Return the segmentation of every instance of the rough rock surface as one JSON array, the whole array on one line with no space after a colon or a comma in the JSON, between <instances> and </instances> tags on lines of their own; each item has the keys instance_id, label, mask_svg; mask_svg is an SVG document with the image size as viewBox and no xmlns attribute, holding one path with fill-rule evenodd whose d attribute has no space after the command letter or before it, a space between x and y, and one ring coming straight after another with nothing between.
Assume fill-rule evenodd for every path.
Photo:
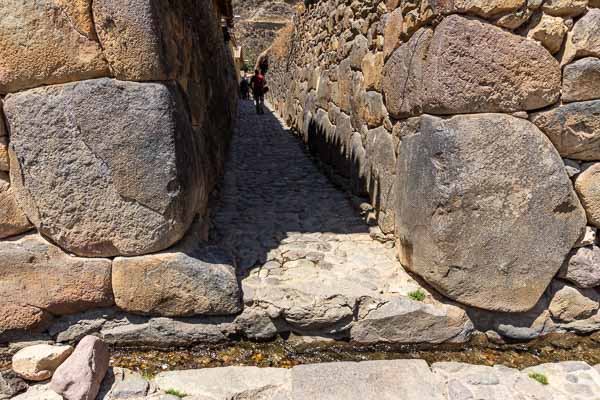
<instances>
[{"instance_id":1,"label":"rough rock surface","mask_svg":"<svg viewBox=\"0 0 600 400\"><path fill-rule=\"evenodd\" d=\"M224 342L228 335L235 333L235 327L232 323L233 318L215 317L189 318L181 320L166 318L152 318L133 316L125 316L108 322L104 323L99 335L104 341L111 345L130 346L149 346L157 348L170 348L182 346L191 346L195 344L207 344Z\"/></svg>"},{"instance_id":2,"label":"rough rock surface","mask_svg":"<svg viewBox=\"0 0 600 400\"><path fill-rule=\"evenodd\" d=\"M559 98L561 77L559 64L547 51L531 41L479 21L454 15L448 17L437 27L429 44L427 30L418 31L408 43L396 50L385 66L383 86L389 112L396 118L417 115L420 111L433 114L453 114L491 112L511 112L538 109L554 103ZM515 63L515 58L521 62Z\"/></svg>"},{"instance_id":3,"label":"rough rock surface","mask_svg":"<svg viewBox=\"0 0 600 400\"><path fill-rule=\"evenodd\" d=\"M72 346L55 346L43 344L26 347L15 354L12 359L12 368L17 374L26 379L32 381L43 381L49 379L57 368L61 364L70 356L73 351Z\"/></svg>"},{"instance_id":4,"label":"rough rock surface","mask_svg":"<svg viewBox=\"0 0 600 400\"><path fill-rule=\"evenodd\" d=\"M583 288L590 288L600 286L600 247L591 244L591 246L581 247L573 251L565 261L560 271L558 276L573 283L578 287Z\"/></svg>"},{"instance_id":5,"label":"rough rock surface","mask_svg":"<svg viewBox=\"0 0 600 400\"><path fill-rule=\"evenodd\" d=\"M450 2L442 1L438 1L430 2L436 4L438 10L444 13L456 12L461 13L465 13L485 18L490 18L498 15L516 11L523 7L527 1L524 0L454 0Z\"/></svg>"},{"instance_id":6,"label":"rough rock surface","mask_svg":"<svg viewBox=\"0 0 600 400\"><path fill-rule=\"evenodd\" d=\"M580 174L579 174L575 180L575 188L587 215L588 223L596 227L600 227L600 163L594 163Z\"/></svg>"},{"instance_id":7,"label":"rough rock surface","mask_svg":"<svg viewBox=\"0 0 600 400\"><path fill-rule=\"evenodd\" d=\"M565 102L582 101L600 99L600 59L589 57L577 61L564 67L562 94L562 100Z\"/></svg>"},{"instance_id":8,"label":"rough rock surface","mask_svg":"<svg viewBox=\"0 0 600 400\"><path fill-rule=\"evenodd\" d=\"M147 315L179 317L199 315L219 315L234 314L241 311L241 295L235 272L235 265L230 255L225 251L214 246L202 247L198 245L197 238L191 236L186 243L164 252L151 255L129 258L118 257L113 261L112 280L116 305L125 311Z\"/></svg>"},{"instance_id":9,"label":"rough rock surface","mask_svg":"<svg viewBox=\"0 0 600 400\"><path fill-rule=\"evenodd\" d=\"M600 160L600 100L572 103L534 114L530 118L550 139L561 155L568 158L579 160Z\"/></svg>"},{"instance_id":10,"label":"rough rock surface","mask_svg":"<svg viewBox=\"0 0 600 400\"><path fill-rule=\"evenodd\" d=\"M218 399L233 398L259 398L258 393L266 399L277 399L277 392L288 390L290 374L289 370L273 368L241 367L236 366L213 369L178 371L160 373L152 382L161 390L174 389L182 393L201 398L214 398Z\"/></svg>"},{"instance_id":11,"label":"rough rock surface","mask_svg":"<svg viewBox=\"0 0 600 400\"><path fill-rule=\"evenodd\" d=\"M538 129L526 120L498 114L456 116L446 120L424 115L416 131L404 136L399 149L397 197L398 204L396 228L400 259L404 266L418 274L448 297L466 304L485 309L501 311L526 311L535 305L560 267L565 257L585 229L585 215L565 172L562 161L551 144ZM534 233L542 230L546 233L542 239ZM512 151L516 145L521 151L517 154Z\"/></svg>"},{"instance_id":12,"label":"rough rock surface","mask_svg":"<svg viewBox=\"0 0 600 400\"><path fill-rule=\"evenodd\" d=\"M365 316L354 323L351 329L350 336L354 342L367 344L372 343L404 343L408 344L423 343L467 342L473 329L473 325L463 310L458 307L450 305L432 304L423 303L402 297L396 297L385 301L362 304L360 311L365 312Z\"/></svg>"},{"instance_id":13,"label":"rough rock surface","mask_svg":"<svg viewBox=\"0 0 600 400\"><path fill-rule=\"evenodd\" d=\"M109 368L98 393L97 400L103 400L148 399L147 396L152 395L154 391L154 387L138 373L127 369L115 367L117 368Z\"/></svg>"},{"instance_id":14,"label":"rough rock surface","mask_svg":"<svg viewBox=\"0 0 600 400\"><path fill-rule=\"evenodd\" d=\"M600 307L600 293L593 289L579 289L571 286L564 282L556 280L552 283L551 288L552 298L548 308L553 319L567 323L592 318L596 315Z\"/></svg>"},{"instance_id":15,"label":"rough rock surface","mask_svg":"<svg viewBox=\"0 0 600 400\"><path fill-rule=\"evenodd\" d=\"M60 315L78 312L91 308L111 306L113 302L111 287L111 261L106 259L89 259L72 257L66 254L57 247L48 243L37 235L28 235L16 241L8 241L0 242L0 292L4 294L0 300L0 332L18 329L30 330L47 321L48 313Z\"/></svg>"},{"instance_id":16,"label":"rough rock surface","mask_svg":"<svg viewBox=\"0 0 600 400\"><path fill-rule=\"evenodd\" d=\"M569 361L560 363L549 363L527 368L522 372L525 374L532 372L541 373L547 378L548 382L547 389L552 392L553 398L580 399L592 399L597 398L600 391L600 373L585 362L577 361Z\"/></svg>"},{"instance_id":17,"label":"rough rock surface","mask_svg":"<svg viewBox=\"0 0 600 400\"><path fill-rule=\"evenodd\" d=\"M291 371L292 388L291 399L309 398L318 399L362 399L366 400L393 399L422 399L443 400L443 382L433 374L425 361L421 360L399 360L381 362L375 361L369 361L358 363L344 362L297 366Z\"/></svg>"},{"instance_id":18,"label":"rough rock surface","mask_svg":"<svg viewBox=\"0 0 600 400\"><path fill-rule=\"evenodd\" d=\"M49 389L47 384L40 384L42 385L31 386L26 392L19 395L13 398L13 400L64 400L62 396L53 391Z\"/></svg>"},{"instance_id":19,"label":"rough rock surface","mask_svg":"<svg viewBox=\"0 0 600 400\"><path fill-rule=\"evenodd\" d=\"M24 233L33 227L23 212L19 207L15 199L8 174L0 171L0 238L4 238Z\"/></svg>"},{"instance_id":20,"label":"rough rock surface","mask_svg":"<svg viewBox=\"0 0 600 400\"><path fill-rule=\"evenodd\" d=\"M574 17L582 14L586 11L586 7L589 0L546 0L542 6L542 10L546 13L550 15L565 17Z\"/></svg>"},{"instance_id":21,"label":"rough rock surface","mask_svg":"<svg viewBox=\"0 0 600 400\"><path fill-rule=\"evenodd\" d=\"M101 340L93 336L86 336L76 347L72 355L55 371L50 384L50 389L62 396L67 400L94 400L99 391L100 385L105 376L109 366L109 358L110 358L108 346Z\"/></svg>"},{"instance_id":22,"label":"rough rock surface","mask_svg":"<svg viewBox=\"0 0 600 400\"><path fill-rule=\"evenodd\" d=\"M425 73L427 53L433 36L433 30L424 28L417 31L407 43L399 47L385 64L382 84L388 110L393 117L400 118L420 114L423 110L426 94L426 88Z\"/></svg>"},{"instance_id":23,"label":"rough rock surface","mask_svg":"<svg viewBox=\"0 0 600 400\"><path fill-rule=\"evenodd\" d=\"M0 93L13 92L46 84L54 84L109 75L108 66L97 41L81 34L72 23L72 19L86 20L91 23L91 15L87 15L69 6L66 1L48 0L25 1L17 0L3 0L0 4Z\"/></svg>"},{"instance_id":24,"label":"rough rock surface","mask_svg":"<svg viewBox=\"0 0 600 400\"><path fill-rule=\"evenodd\" d=\"M552 54L556 54L561 48L564 38L568 31L568 28L565 24L563 19L559 17L554 17L544 14L541 18L537 25L530 30L527 35L528 37L538 41Z\"/></svg>"},{"instance_id":25,"label":"rough rock surface","mask_svg":"<svg viewBox=\"0 0 600 400\"><path fill-rule=\"evenodd\" d=\"M600 57L600 9L591 9L588 13L576 22L572 30L568 35L562 60L563 65L570 63L573 59L590 56L595 57Z\"/></svg>"},{"instance_id":26,"label":"rough rock surface","mask_svg":"<svg viewBox=\"0 0 600 400\"><path fill-rule=\"evenodd\" d=\"M12 371L4 371L0 373L0 400L8 400L14 397L20 393L27 390L28 386L22 379L18 377L16 373Z\"/></svg>"},{"instance_id":27,"label":"rough rock surface","mask_svg":"<svg viewBox=\"0 0 600 400\"><path fill-rule=\"evenodd\" d=\"M437 378L445 381L449 398L458 400L467 399L503 400L510 399L554 399L553 391L532 379L518 370L499 365L493 367L477 365L470 365L453 362L440 362L432 365L432 370Z\"/></svg>"},{"instance_id":28,"label":"rough rock surface","mask_svg":"<svg viewBox=\"0 0 600 400\"><path fill-rule=\"evenodd\" d=\"M63 248L76 254L86 256L138 255L167 248L182 237L192 221L195 212L203 208L207 200L204 173L198 162L204 151L194 136L182 98L174 86L155 83L135 83L101 79L35 89L7 96L4 107L11 131L11 179L17 201L36 228ZM46 145L40 148L38 144L43 141Z\"/></svg>"},{"instance_id":29,"label":"rough rock surface","mask_svg":"<svg viewBox=\"0 0 600 400\"><path fill-rule=\"evenodd\" d=\"M0 167L0 171L9 171L9 164L8 143L8 137L6 136L0 136ZM2 134L2 128L0 128L0 135ZM0 125L2 124L1 122Z\"/></svg>"}]
</instances>

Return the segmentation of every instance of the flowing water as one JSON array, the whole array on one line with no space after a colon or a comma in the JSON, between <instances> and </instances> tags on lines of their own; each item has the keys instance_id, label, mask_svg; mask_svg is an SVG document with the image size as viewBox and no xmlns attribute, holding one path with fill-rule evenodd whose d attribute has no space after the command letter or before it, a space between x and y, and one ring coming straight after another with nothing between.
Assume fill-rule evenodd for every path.
<instances>
[{"instance_id":1,"label":"flowing water","mask_svg":"<svg viewBox=\"0 0 600 400\"><path fill-rule=\"evenodd\" d=\"M548 336L525 344L511 344L495 345L482 338L476 339L467 345L412 346L402 345L357 346L347 343L300 344L282 340L266 343L240 342L230 345L204 347L202 346L191 349L155 350L127 349L114 349L111 365L136 370L149 377L161 371L208 368L230 366L249 366L290 368L296 365L303 364L342 361L386 360L397 359L423 359L430 363L445 361L455 361L473 364L492 365L499 364L520 369L544 363L572 360L585 361L591 365L600 364L600 334L585 337L568 334L561 334Z\"/></svg>"}]
</instances>

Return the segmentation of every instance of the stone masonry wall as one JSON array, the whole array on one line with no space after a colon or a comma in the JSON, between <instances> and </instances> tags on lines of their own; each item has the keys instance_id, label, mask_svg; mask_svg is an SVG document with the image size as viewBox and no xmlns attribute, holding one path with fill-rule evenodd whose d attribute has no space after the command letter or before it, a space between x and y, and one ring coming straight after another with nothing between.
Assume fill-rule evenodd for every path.
<instances>
[{"instance_id":1,"label":"stone masonry wall","mask_svg":"<svg viewBox=\"0 0 600 400\"><path fill-rule=\"evenodd\" d=\"M502 320L518 321L528 327L515 336L526 336L555 324L562 329L589 332L600 329L600 248L595 237L599 225L600 117L600 2L593 0L471 0L323 0L312 5L295 17L294 24L280 34L269 53L269 101L321 161L330 166L355 193L369 196L382 231L395 235L398 255L402 265L449 298L474 308L468 313L478 325L485 321L506 335Z\"/></svg>"},{"instance_id":2,"label":"stone masonry wall","mask_svg":"<svg viewBox=\"0 0 600 400\"><path fill-rule=\"evenodd\" d=\"M2 0L0 10L0 239L0 342L8 340L14 332L41 332L54 317L115 305L133 313L177 316L236 313L240 308L239 288L232 265L224 257L207 256L195 247L206 235L202 220L207 211L208 195L221 174L236 114L237 84L232 57L224 40L216 2L179 1L61 0ZM191 298L179 298L172 292L184 283ZM166 287L152 290L161 281Z\"/></svg>"}]
</instances>

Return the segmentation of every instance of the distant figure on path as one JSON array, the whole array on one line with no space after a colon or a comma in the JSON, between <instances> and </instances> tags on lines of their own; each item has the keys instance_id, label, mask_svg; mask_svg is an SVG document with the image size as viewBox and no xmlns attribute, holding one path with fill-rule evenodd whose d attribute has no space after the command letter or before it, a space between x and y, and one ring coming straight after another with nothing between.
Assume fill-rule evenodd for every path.
<instances>
[{"instance_id":1,"label":"distant figure on path","mask_svg":"<svg viewBox=\"0 0 600 400\"><path fill-rule=\"evenodd\" d=\"M244 74L244 76L241 80L240 85L240 91L241 99L245 100L249 99L249 83L247 78Z\"/></svg>"},{"instance_id":2,"label":"distant figure on path","mask_svg":"<svg viewBox=\"0 0 600 400\"><path fill-rule=\"evenodd\" d=\"M259 70L255 70L255 73L250 82L250 86L252 87L254 99L256 103L256 108L257 114L264 114L264 95L266 91L265 79L263 75L261 74Z\"/></svg>"}]
</instances>

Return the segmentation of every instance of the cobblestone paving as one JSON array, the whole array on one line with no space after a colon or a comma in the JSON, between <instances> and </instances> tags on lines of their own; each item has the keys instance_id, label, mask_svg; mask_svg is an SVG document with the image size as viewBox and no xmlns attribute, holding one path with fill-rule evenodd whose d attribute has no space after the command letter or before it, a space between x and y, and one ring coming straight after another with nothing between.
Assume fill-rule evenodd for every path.
<instances>
[{"instance_id":1,"label":"cobblestone paving","mask_svg":"<svg viewBox=\"0 0 600 400\"><path fill-rule=\"evenodd\" d=\"M250 101L240 105L239 130L233 141L219 200L213 212L212 238L235 255L241 280L245 306L244 315L253 314L248 317L249 325L257 326L255 312L266 313L271 320L283 321L290 330L304 334L333 335L346 334L372 311L382 314L381 318L400 317L406 320L396 324L400 330L416 314L423 315L421 320L429 326L418 339L411 335L420 328L416 323L405 329L406 340L445 340L465 332L462 311L451 311L459 320L448 316L448 308L428 295L424 302L412 302L404 296L417 289L425 290L404 271L396 259L392 241L381 240L383 236L378 228L368 226L361 216L358 202L346 193L336 188L319 169L307 153L303 144L268 109L265 115L256 115ZM438 339L433 327L441 322L445 337ZM445 329L450 319L457 329ZM368 328L368 341L375 330ZM376 332L372 340L381 339Z\"/></svg>"},{"instance_id":2,"label":"cobblestone paving","mask_svg":"<svg viewBox=\"0 0 600 400\"><path fill-rule=\"evenodd\" d=\"M273 264L264 265L283 252L304 249L304 253L296 252L286 257L292 261L309 258L313 262L322 261L325 254L336 253L338 263L353 257L368 257L370 252L380 263L387 262L398 268L391 242L384 244L371 239L371 234L380 230L368 226L352 203L348 194L336 188L318 168L308 154L300 140L291 133L274 114L267 110L265 115L256 115L251 102L242 102L240 109L238 125L239 131L233 141L217 210L213 213L214 237L236 255L242 275L255 266L273 270ZM355 251L344 244L361 242L360 252Z\"/></svg>"}]
</instances>

